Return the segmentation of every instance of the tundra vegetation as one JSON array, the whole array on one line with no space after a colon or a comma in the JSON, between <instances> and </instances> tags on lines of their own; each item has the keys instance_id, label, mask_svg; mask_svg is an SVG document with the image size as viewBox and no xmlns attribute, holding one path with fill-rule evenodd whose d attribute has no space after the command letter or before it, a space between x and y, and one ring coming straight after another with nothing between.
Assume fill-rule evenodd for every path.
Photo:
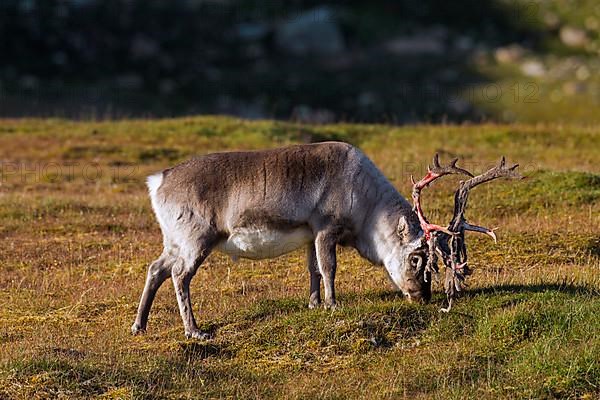
<instances>
[{"instance_id":1,"label":"tundra vegetation","mask_svg":"<svg viewBox=\"0 0 600 400\"><path fill-rule=\"evenodd\" d=\"M0 398L349 398L598 398L600 394L600 128L558 125L405 126L357 125L309 126L268 121L250 122L230 118L205 117L155 121L73 122L62 120L1 120L0 125L0 365ZM408 199L411 194L410 175L421 176L435 151L445 160L460 156L461 165L479 174L506 155L508 162L518 162L525 180L484 185L472 192L467 215L470 221L500 227L497 246L483 236L467 234L472 272L468 289L448 314L438 312L445 297L440 283L435 284L432 304L411 304L392 289L383 268L374 267L352 250L339 249L337 282L338 310L307 309L308 277L302 250L273 260L233 262L215 252L205 262L192 283L192 298L200 328L214 333L213 341L184 340L172 285L163 285L155 301L147 335L132 336L129 330L144 282L147 265L161 253L161 235L152 213L144 182L146 176L193 155L228 149L256 149L324 139L345 140L361 148ZM448 222L452 214L452 195L461 177L453 176L435 183L423 200L430 221Z\"/></svg>"}]
</instances>

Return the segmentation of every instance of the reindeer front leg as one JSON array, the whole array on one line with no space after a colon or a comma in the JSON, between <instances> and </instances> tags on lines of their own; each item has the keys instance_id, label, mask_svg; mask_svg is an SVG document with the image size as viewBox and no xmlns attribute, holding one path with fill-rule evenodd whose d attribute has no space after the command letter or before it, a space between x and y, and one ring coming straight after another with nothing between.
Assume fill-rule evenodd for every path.
<instances>
[{"instance_id":1,"label":"reindeer front leg","mask_svg":"<svg viewBox=\"0 0 600 400\"><path fill-rule=\"evenodd\" d=\"M321 276L314 243L309 243L307 250L307 262L308 268L310 275L310 292L309 303L308 307L311 309L318 308L321 303L321 294L320 292Z\"/></svg>"},{"instance_id":2,"label":"reindeer front leg","mask_svg":"<svg viewBox=\"0 0 600 400\"><path fill-rule=\"evenodd\" d=\"M316 257L320 273L323 279L325 300L324 301L324 307L330 309L335 309L336 305L334 284L336 269L336 246L337 242L335 236L329 232L319 232L316 236L315 243Z\"/></svg>"}]
</instances>

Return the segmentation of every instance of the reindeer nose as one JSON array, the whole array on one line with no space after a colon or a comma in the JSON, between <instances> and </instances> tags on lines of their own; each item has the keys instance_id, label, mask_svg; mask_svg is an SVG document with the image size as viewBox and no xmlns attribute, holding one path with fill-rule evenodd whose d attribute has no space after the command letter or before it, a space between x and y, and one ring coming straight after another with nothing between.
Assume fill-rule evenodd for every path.
<instances>
[{"instance_id":1,"label":"reindeer nose","mask_svg":"<svg viewBox=\"0 0 600 400\"><path fill-rule=\"evenodd\" d=\"M412 303L425 304L429 302L430 298L430 296L424 295L418 292L413 292L411 293L409 292L404 294L407 297L408 301Z\"/></svg>"}]
</instances>

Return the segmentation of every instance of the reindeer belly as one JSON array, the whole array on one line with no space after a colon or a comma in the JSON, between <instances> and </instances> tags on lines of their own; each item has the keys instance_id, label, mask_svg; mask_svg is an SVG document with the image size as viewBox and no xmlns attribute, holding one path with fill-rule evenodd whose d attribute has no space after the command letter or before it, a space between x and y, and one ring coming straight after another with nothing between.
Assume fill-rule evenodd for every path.
<instances>
[{"instance_id":1,"label":"reindeer belly","mask_svg":"<svg viewBox=\"0 0 600 400\"><path fill-rule=\"evenodd\" d=\"M277 257L295 250L313 240L312 232L308 228L302 227L291 230L258 229L256 228L241 228L234 230L227 239L222 241L217 244L216 249L219 251L229 255L235 262L239 257L257 260Z\"/></svg>"}]
</instances>

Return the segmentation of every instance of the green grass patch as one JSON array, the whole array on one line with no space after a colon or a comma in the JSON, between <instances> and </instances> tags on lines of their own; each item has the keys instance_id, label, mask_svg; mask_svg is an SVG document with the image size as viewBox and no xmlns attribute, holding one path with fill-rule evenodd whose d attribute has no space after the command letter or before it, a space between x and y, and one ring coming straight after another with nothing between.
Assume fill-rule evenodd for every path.
<instances>
[{"instance_id":1,"label":"green grass patch","mask_svg":"<svg viewBox=\"0 0 600 400\"><path fill-rule=\"evenodd\" d=\"M578 207L596 204L600 199L600 175L592 173L571 171L567 172L541 171L536 171L523 181L509 185L502 185L500 189L496 187L488 190L489 201L485 204L492 207L495 213L510 214L528 212L537 212L559 207Z\"/></svg>"}]
</instances>

